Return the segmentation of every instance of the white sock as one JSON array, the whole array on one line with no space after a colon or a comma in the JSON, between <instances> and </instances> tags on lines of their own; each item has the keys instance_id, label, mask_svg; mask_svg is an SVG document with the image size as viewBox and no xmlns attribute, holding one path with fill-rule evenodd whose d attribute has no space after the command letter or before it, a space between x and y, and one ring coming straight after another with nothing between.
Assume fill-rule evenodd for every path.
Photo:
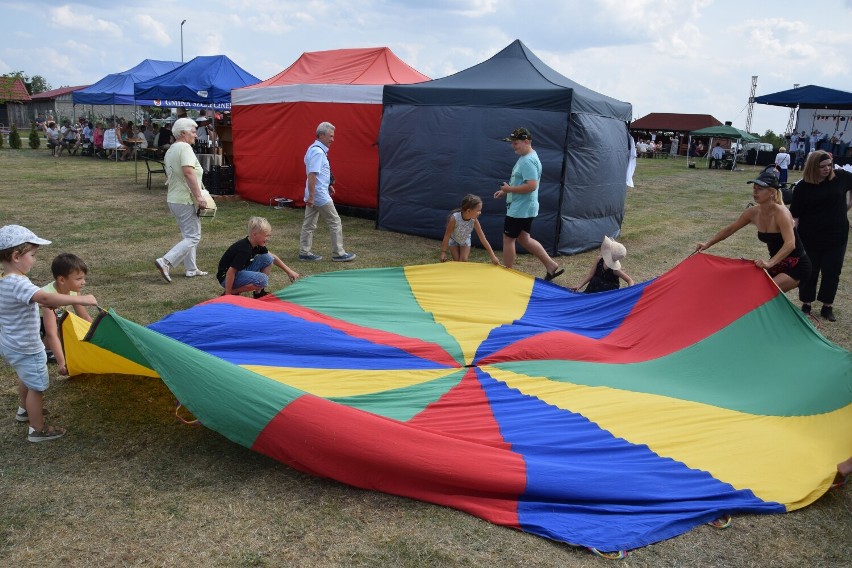
<instances>
[{"instance_id":1,"label":"white sock","mask_svg":"<svg viewBox=\"0 0 852 568\"><path fill-rule=\"evenodd\" d=\"M19 406L17 412L17 414L23 414L27 412L25 408Z\"/></svg>"}]
</instances>

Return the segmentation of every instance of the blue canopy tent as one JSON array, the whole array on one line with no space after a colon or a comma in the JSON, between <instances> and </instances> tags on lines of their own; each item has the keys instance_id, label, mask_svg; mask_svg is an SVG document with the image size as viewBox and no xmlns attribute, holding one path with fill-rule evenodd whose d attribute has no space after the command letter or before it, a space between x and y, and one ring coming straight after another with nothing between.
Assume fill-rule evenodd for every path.
<instances>
[{"instance_id":1,"label":"blue canopy tent","mask_svg":"<svg viewBox=\"0 0 852 568\"><path fill-rule=\"evenodd\" d=\"M849 136L844 140L841 134L846 132L852 119L852 92L838 90L812 85L806 86L756 97L756 103L797 109L795 131L812 132L818 131L822 136L817 143L817 148L821 147L834 154L839 163L844 164L850 161L846 156ZM832 133L840 133L837 139L832 138Z\"/></svg>"},{"instance_id":2,"label":"blue canopy tent","mask_svg":"<svg viewBox=\"0 0 852 568\"><path fill-rule=\"evenodd\" d=\"M813 85L808 85L801 87L756 97L755 103L793 108L830 109L852 109L852 93Z\"/></svg>"},{"instance_id":3,"label":"blue canopy tent","mask_svg":"<svg viewBox=\"0 0 852 568\"><path fill-rule=\"evenodd\" d=\"M72 94L73 104L110 105L135 105L134 86L136 82L148 80L168 72L182 65L180 62L152 60L146 59L134 67L125 71L108 75L87 88L76 91Z\"/></svg>"},{"instance_id":4,"label":"blue canopy tent","mask_svg":"<svg viewBox=\"0 0 852 568\"><path fill-rule=\"evenodd\" d=\"M134 91L136 100L141 104L158 106L179 107L211 108L229 110L231 101L231 90L259 83L261 80L247 72L223 54L214 56L198 56L181 66L167 73L149 80L137 82Z\"/></svg>"},{"instance_id":5,"label":"blue canopy tent","mask_svg":"<svg viewBox=\"0 0 852 568\"><path fill-rule=\"evenodd\" d=\"M108 75L87 88L72 93L72 101L75 106L79 104L102 105L134 105L138 104L134 97L134 82L150 79L168 72L182 65L180 62L166 61L146 59L132 68L122 72ZM118 152L114 155L118 160ZM112 108L112 115L116 114Z\"/></svg>"},{"instance_id":6,"label":"blue canopy tent","mask_svg":"<svg viewBox=\"0 0 852 568\"><path fill-rule=\"evenodd\" d=\"M600 246L603 236L618 236L624 213L630 141L628 126L632 116L632 105L597 93L568 79L546 65L518 39L490 59L446 78L409 85L386 85L383 92L384 109L379 138L380 182L377 227L383 229L442 239L448 211L457 207L465 194L473 192L487 198L479 220L490 243L501 244L505 202L488 198L508 176L517 158L503 138L521 125L530 129L543 169L539 190L540 212L533 227L533 236L552 254L574 254Z\"/></svg>"}]
</instances>

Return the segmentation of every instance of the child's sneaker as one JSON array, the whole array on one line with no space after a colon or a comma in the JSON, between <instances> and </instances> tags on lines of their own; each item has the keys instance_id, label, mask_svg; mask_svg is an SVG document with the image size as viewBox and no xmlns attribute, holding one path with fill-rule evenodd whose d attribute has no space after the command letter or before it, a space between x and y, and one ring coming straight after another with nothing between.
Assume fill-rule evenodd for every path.
<instances>
[{"instance_id":1,"label":"child's sneaker","mask_svg":"<svg viewBox=\"0 0 852 568\"><path fill-rule=\"evenodd\" d=\"M29 422L29 418L28 414L26 410L22 412L18 411L15 416L15 420L22 423ZM51 414L47 409L42 409L42 416L47 416Z\"/></svg>"},{"instance_id":2,"label":"child's sneaker","mask_svg":"<svg viewBox=\"0 0 852 568\"><path fill-rule=\"evenodd\" d=\"M31 428L28 437L28 442L39 442L53 440L61 437L66 433L66 429L50 426L38 431Z\"/></svg>"},{"instance_id":3,"label":"child's sneaker","mask_svg":"<svg viewBox=\"0 0 852 568\"><path fill-rule=\"evenodd\" d=\"M269 293L269 292L264 289L260 289L262 290L254 291L252 294L253 298L256 299L260 299L270 294Z\"/></svg>"}]
</instances>

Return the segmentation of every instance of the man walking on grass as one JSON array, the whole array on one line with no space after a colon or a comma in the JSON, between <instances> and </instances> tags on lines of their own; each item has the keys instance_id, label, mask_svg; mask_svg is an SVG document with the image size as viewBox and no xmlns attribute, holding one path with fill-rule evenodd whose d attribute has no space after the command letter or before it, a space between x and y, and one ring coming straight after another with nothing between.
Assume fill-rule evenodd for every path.
<instances>
[{"instance_id":1,"label":"man walking on grass","mask_svg":"<svg viewBox=\"0 0 852 568\"><path fill-rule=\"evenodd\" d=\"M332 260L336 262L349 262L356 258L355 253L347 253L343 246L343 238L342 223L332 200L334 192L333 179L327 154L334 140L335 127L328 122L322 122L316 129L316 139L309 147L304 158L307 176L304 199L306 205L305 216L301 231L300 240L299 261L319 261L323 257L312 253L313 234L317 226L317 220L321 217L328 226L331 234Z\"/></svg>"}]
</instances>

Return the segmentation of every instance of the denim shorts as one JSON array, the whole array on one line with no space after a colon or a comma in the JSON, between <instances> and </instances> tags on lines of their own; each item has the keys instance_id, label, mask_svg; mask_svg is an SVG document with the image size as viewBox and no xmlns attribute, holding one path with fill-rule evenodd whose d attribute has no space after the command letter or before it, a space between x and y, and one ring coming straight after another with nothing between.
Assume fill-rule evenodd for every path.
<instances>
[{"instance_id":1,"label":"denim shorts","mask_svg":"<svg viewBox=\"0 0 852 568\"><path fill-rule=\"evenodd\" d=\"M22 354L0 345L0 353L4 358L15 370L20 380L28 389L39 392L44 392L49 387L49 378L47 366L47 359L45 351L43 350L35 354Z\"/></svg>"},{"instance_id":2,"label":"denim shorts","mask_svg":"<svg viewBox=\"0 0 852 568\"><path fill-rule=\"evenodd\" d=\"M245 269L241 270L236 273L232 287L237 289L247 285L252 285L257 287L264 288L268 285L269 279L268 275L262 272L263 269L273 264L274 260L270 253L257 255ZM220 285L225 287L225 281L221 280Z\"/></svg>"}]
</instances>

